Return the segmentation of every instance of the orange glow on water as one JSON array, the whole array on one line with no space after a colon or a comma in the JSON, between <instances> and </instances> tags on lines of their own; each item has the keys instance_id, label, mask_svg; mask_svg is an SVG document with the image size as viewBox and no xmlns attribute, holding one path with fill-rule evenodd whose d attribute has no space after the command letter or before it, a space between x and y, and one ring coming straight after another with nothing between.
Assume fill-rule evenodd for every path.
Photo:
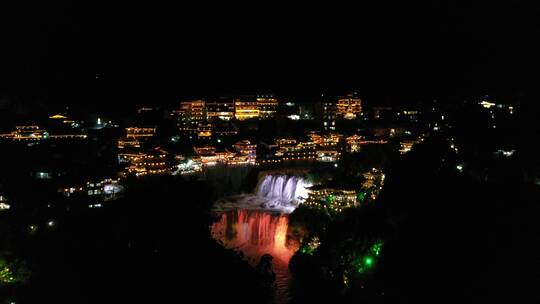
<instances>
[{"instance_id":1,"label":"orange glow on water","mask_svg":"<svg viewBox=\"0 0 540 304\"><path fill-rule=\"evenodd\" d=\"M269 254L273 256L272 267L276 276L275 303L287 303L289 296L289 288L292 277L288 268L288 264L292 256L299 246L297 242L289 240L287 236L289 222L287 214L279 214L262 211L251 211L241 209L230 211L221 214L220 220L211 226L211 233L214 239L220 242L224 247L241 251L247 259L250 264L256 266L263 254Z\"/></svg>"},{"instance_id":2,"label":"orange glow on water","mask_svg":"<svg viewBox=\"0 0 540 304\"><path fill-rule=\"evenodd\" d=\"M256 264L262 255L267 253L273 256L276 261L287 265L291 257L297 249L296 246L289 245L287 241L288 220L288 216L284 214L276 214L267 212L242 210L234 210L222 214L220 220L212 225L211 230L212 236L227 248L240 250L248 259L251 264Z\"/></svg>"}]
</instances>

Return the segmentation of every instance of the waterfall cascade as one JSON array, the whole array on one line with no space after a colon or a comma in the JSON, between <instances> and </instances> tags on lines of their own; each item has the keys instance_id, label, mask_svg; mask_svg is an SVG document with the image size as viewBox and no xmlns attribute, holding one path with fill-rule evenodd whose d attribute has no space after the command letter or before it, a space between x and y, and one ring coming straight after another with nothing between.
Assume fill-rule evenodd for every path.
<instances>
[{"instance_id":1,"label":"waterfall cascade","mask_svg":"<svg viewBox=\"0 0 540 304\"><path fill-rule=\"evenodd\" d=\"M309 186L305 183L304 178L296 176L278 175L265 175L259 183L256 190L256 195L261 198L265 198L265 202L262 203L262 207L267 208L287 208L294 207L293 209L302 201L307 197L307 192L306 187Z\"/></svg>"},{"instance_id":2,"label":"waterfall cascade","mask_svg":"<svg viewBox=\"0 0 540 304\"><path fill-rule=\"evenodd\" d=\"M297 176L293 176L282 174L267 174L260 179L253 194L247 194L239 195L223 199L215 203L216 211L221 211L235 209L239 208L253 210L266 210L284 213L291 213L301 202L307 198L307 192L306 187L310 186L303 177Z\"/></svg>"},{"instance_id":3,"label":"waterfall cascade","mask_svg":"<svg viewBox=\"0 0 540 304\"><path fill-rule=\"evenodd\" d=\"M278 198L284 201L289 202L293 200L301 200L307 198L306 183L302 177L281 175L266 175L259 183L256 190L256 194L261 197L270 198Z\"/></svg>"},{"instance_id":4,"label":"waterfall cascade","mask_svg":"<svg viewBox=\"0 0 540 304\"><path fill-rule=\"evenodd\" d=\"M284 262L288 262L294 251L288 248L287 243L288 215L282 214L278 214L258 211L238 210L222 213L219 222L214 223L211 229L213 237L221 242L228 248L233 248L242 250L246 255L257 261L263 253L270 253L274 258L278 258Z\"/></svg>"},{"instance_id":5,"label":"waterfall cascade","mask_svg":"<svg viewBox=\"0 0 540 304\"><path fill-rule=\"evenodd\" d=\"M224 247L241 251L252 266L256 266L263 254L269 254L273 257L272 264L273 271L276 275L275 297L276 303L288 303L289 291L291 276L288 267L289 262L294 253L298 250L298 242L287 239L288 221L288 215L255 210L246 210L238 209L221 213L220 219L211 226L211 231L212 237L220 242Z\"/></svg>"},{"instance_id":6,"label":"waterfall cascade","mask_svg":"<svg viewBox=\"0 0 540 304\"><path fill-rule=\"evenodd\" d=\"M257 264L263 254L270 254L273 258L273 269L276 275L276 303L287 303L288 291L290 285L291 275L288 269L288 264L290 259L299 246L298 240L288 240L287 236L288 224L288 213L292 212L307 196L306 187L310 186L303 177L283 174L266 174L260 178L254 192L250 194L243 194L225 198L217 201L214 206L214 210L220 214L220 219L211 226L211 235L227 248L241 251L253 266Z\"/></svg>"}]
</instances>

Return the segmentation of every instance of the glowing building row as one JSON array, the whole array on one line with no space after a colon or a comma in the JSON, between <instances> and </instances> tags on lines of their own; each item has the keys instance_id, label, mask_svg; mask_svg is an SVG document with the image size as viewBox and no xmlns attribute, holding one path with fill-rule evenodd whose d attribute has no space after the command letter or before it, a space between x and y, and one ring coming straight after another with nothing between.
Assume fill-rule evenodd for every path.
<instances>
[{"instance_id":1,"label":"glowing building row","mask_svg":"<svg viewBox=\"0 0 540 304\"><path fill-rule=\"evenodd\" d=\"M258 95L254 96L245 96L234 98L229 98L223 97L215 99L203 100L202 99L181 101L180 109L174 112L178 117L178 126L181 131L196 133L198 124L205 121L226 120L230 120L234 118L239 120L254 119L267 119L274 118L277 112L278 104L277 98L272 95Z\"/></svg>"},{"instance_id":2,"label":"glowing building row","mask_svg":"<svg viewBox=\"0 0 540 304\"><path fill-rule=\"evenodd\" d=\"M357 118L357 116L361 113L362 109L361 103L362 103L361 99L357 96L356 92L345 96L339 97L336 104L336 116L339 118L348 119L348 120Z\"/></svg>"},{"instance_id":3,"label":"glowing building row","mask_svg":"<svg viewBox=\"0 0 540 304\"><path fill-rule=\"evenodd\" d=\"M259 95L255 96L247 96L234 99L234 106L235 112L234 117L239 120L254 119L270 119L275 117L277 112L278 106L278 100L272 95Z\"/></svg>"},{"instance_id":4,"label":"glowing building row","mask_svg":"<svg viewBox=\"0 0 540 304\"><path fill-rule=\"evenodd\" d=\"M119 163L127 164L126 169L119 174L124 177L133 174L138 177L152 175L171 174L176 167L168 161L168 153L158 147L148 151L144 151L140 150L136 151L131 150L118 152L118 157Z\"/></svg>"},{"instance_id":5,"label":"glowing building row","mask_svg":"<svg viewBox=\"0 0 540 304\"><path fill-rule=\"evenodd\" d=\"M331 214L335 214L343 211L344 209L359 206L363 201L363 192L352 189L343 189L334 187L320 186L313 186L308 189L308 197L303 204L312 208L322 209Z\"/></svg>"},{"instance_id":6,"label":"glowing building row","mask_svg":"<svg viewBox=\"0 0 540 304\"><path fill-rule=\"evenodd\" d=\"M358 97L357 93L352 93L345 96L340 96L335 99L325 99L320 103L322 118L323 126L324 130L336 130L336 121L341 119L348 120L356 119L362 112L362 100Z\"/></svg>"},{"instance_id":7,"label":"glowing building row","mask_svg":"<svg viewBox=\"0 0 540 304\"><path fill-rule=\"evenodd\" d=\"M196 155L192 159L192 161L199 163L203 166L213 166L218 164L229 165L256 165L256 144L251 144L251 142L247 140L243 140L238 142L232 146L235 151L230 151L226 150L222 151L217 151L216 147L210 146L198 147L194 147L194 151Z\"/></svg>"},{"instance_id":8,"label":"glowing building row","mask_svg":"<svg viewBox=\"0 0 540 304\"><path fill-rule=\"evenodd\" d=\"M15 127L15 130L9 133L0 134L0 138L5 139L16 141L37 141L51 139L86 139L88 135L82 134L51 134L46 130L42 129L36 125L21 125Z\"/></svg>"},{"instance_id":9,"label":"glowing building row","mask_svg":"<svg viewBox=\"0 0 540 304\"><path fill-rule=\"evenodd\" d=\"M155 136L156 132L156 128L144 127L127 127L129 128L125 128L126 132L126 138L131 139L136 139L147 138Z\"/></svg>"},{"instance_id":10,"label":"glowing building row","mask_svg":"<svg viewBox=\"0 0 540 304\"><path fill-rule=\"evenodd\" d=\"M343 136L341 134L335 133L320 134L313 132L312 132L308 134L308 135L313 143L319 147L325 148L332 147L337 147L341 140Z\"/></svg>"},{"instance_id":11,"label":"glowing building row","mask_svg":"<svg viewBox=\"0 0 540 304\"><path fill-rule=\"evenodd\" d=\"M276 144L271 146L275 151L272 158L267 159L259 160L259 164L267 164L269 165L278 163L282 163L284 161L315 161L317 156L316 151L316 145L312 142L304 142L291 138L281 138L276 140Z\"/></svg>"},{"instance_id":12,"label":"glowing building row","mask_svg":"<svg viewBox=\"0 0 540 304\"><path fill-rule=\"evenodd\" d=\"M102 197L105 201L117 198L118 195L124 192L124 188L119 178L107 178L93 181L88 181L84 184L67 186L60 188L59 190L64 196L69 197L77 195L98 196Z\"/></svg>"},{"instance_id":13,"label":"glowing building row","mask_svg":"<svg viewBox=\"0 0 540 304\"><path fill-rule=\"evenodd\" d=\"M404 140L400 142L400 150L399 148L400 154L405 154L411 150L413 146L423 141L423 138L419 138L421 139L413 140Z\"/></svg>"},{"instance_id":14,"label":"glowing building row","mask_svg":"<svg viewBox=\"0 0 540 304\"><path fill-rule=\"evenodd\" d=\"M363 173L364 180L361 188L373 201L378 197L379 193L382 188L384 184L385 178L385 174L381 170L376 168L372 168L372 169Z\"/></svg>"}]
</instances>

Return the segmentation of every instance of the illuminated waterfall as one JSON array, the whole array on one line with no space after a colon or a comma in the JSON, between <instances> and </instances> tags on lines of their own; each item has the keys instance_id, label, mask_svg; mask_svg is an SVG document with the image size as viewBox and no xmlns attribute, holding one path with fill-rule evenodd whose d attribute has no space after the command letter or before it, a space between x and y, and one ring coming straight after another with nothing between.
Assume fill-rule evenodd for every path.
<instances>
[{"instance_id":1,"label":"illuminated waterfall","mask_svg":"<svg viewBox=\"0 0 540 304\"><path fill-rule=\"evenodd\" d=\"M211 226L212 237L221 243L224 247L241 251L247 259L250 264L254 266L259 262L262 255L269 254L273 257L272 268L276 275L275 298L275 303L287 303L291 275L288 268L288 264L293 254L298 250L299 244L298 240L291 240L287 239L288 223L288 213L292 212L307 196L306 187L311 186L301 177L282 174L268 174L260 178L253 194L243 194L225 198L216 202L213 209L220 215L220 219Z\"/></svg>"},{"instance_id":2,"label":"illuminated waterfall","mask_svg":"<svg viewBox=\"0 0 540 304\"><path fill-rule=\"evenodd\" d=\"M261 197L270 198L278 198L284 201L290 201L303 197L305 199L307 195L305 188L307 186L304 181L303 177L280 175L266 175L259 183L256 190L256 194Z\"/></svg>"},{"instance_id":3,"label":"illuminated waterfall","mask_svg":"<svg viewBox=\"0 0 540 304\"><path fill-rule=\"evenodd\" d=\"M287 237L288 223L288 215L265 211L237 209L221 213L219 221L215 222L211 227L211 231L212 237L221 243L225 248L234 249L242 252L252 266L256 266L263 254L270 254L273 258L272 267L276 275L275 303L286 303L287 301L291 277L288 267L288 263L293 255L298 249L299 243L293 240L289 241Z\"/></svg>"},{"instance_id":4,"label":"illuminated waterfall","mask_svg":"<svg viewBox=\"0 0 540 304\"><path fill-rule=\"evenodd\" d=\"M215 211L224 211L236 209L261 210L265 210L274 211L282 213L290 213L301 203L307 198L307 187L312 186L307 183L303 177L297 176L293 176L282 174L269 174L262 177L259 181L253 194L243 194L225 198L218 201L215 205Z\"/></svg>"},{"instance_id":5,"label":"illuminated waterfall","mask_svg":"<svg viewBox=\"0 0 540 304\"><path fill-rule=\"evenodd\" d=\"M307 192L306 187L308 186L302 177L283 175L266 175L260 180L256 190L256 195L261 199L260 205L262 208L277 209L283 212L292 212L303 200L307 198Z\"/></svg>"},{"instance_id":6,"label":"illuminated waterfall","mask_svg":"<svg viewBox=\"0 0 540 304\"><path fill-rule=\"evenodd\" d=\"M287 263L294 252L293 249L288 248L287 243L288 215L282 214L278 214L259 211L236 210L223 213L219 221L213 224L211 228L212 236L226 247L240 250L249 258L254 262L259 260L262 255L266 253L271 254L274 258Z\"/></svg>"}]
</instances>

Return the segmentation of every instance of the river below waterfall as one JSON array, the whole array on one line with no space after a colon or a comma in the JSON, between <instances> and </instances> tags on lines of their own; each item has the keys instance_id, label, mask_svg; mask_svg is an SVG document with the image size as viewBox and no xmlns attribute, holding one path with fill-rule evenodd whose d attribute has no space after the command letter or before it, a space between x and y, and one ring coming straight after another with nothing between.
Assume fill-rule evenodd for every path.
<instances>
[{"instance_id":1,"label":"river below waterfall","mask_svg":"<svg viewBox=\"0 0 540 304\"><path fill-rule=\"evenodd\" d=\"M278 173L262 175L253 193L235 195L220 199L214 205L214 211L221 216L218 221L211 226L212 237L222 244L225 248L237 250L243 253L247 260L252 266L256 266L264 254L269 254L273 257L272 267L276 276L275 287L275 303L287 303L289 299L289 289L291 285L292 276L288 268L289 262L294 253L298 250L298 242L288 238L289 218L288 214L307 198L307 187L311 186L303 177Z\"/></svg>"},{"instance_id":2,"label":"river below waterfall","mask_svg":"<svg viewBox=\"0 0 540 304\"><path fill-rule=\"evenodd\" d=\"M249 263L253 266L257 265L262 255L269 254L273 257L272 264L273 270L276 275L275 290L275 297L276 303L287 303L289 299L289 289L291 285L292 276L288 268L289 261L294 253L299 247L294 241L287 239L288 223L288 215L262 211L237 209L221 213L220 219L212 225L211 230L212 236L226 248L238 250L242 252Z\"/></svg>"}]
</instances>

